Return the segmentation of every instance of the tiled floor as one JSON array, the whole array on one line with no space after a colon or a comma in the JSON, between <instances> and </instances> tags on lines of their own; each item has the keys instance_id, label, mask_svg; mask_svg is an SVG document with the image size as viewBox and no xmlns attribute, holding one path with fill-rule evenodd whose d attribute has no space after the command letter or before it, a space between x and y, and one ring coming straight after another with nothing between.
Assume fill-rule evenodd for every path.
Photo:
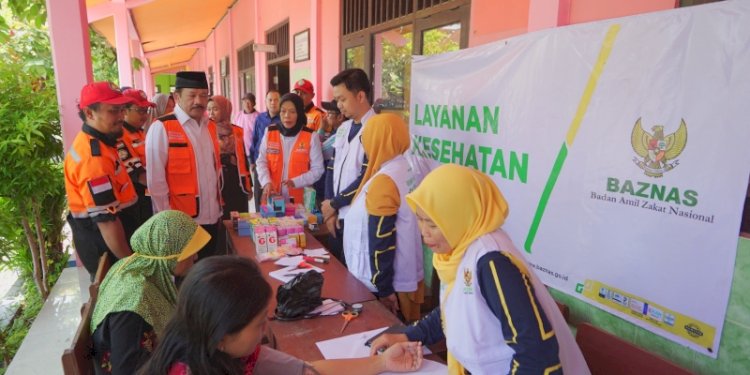
<instances>
[{"instance_id":1,"label":"tiled floor","mask_svg":"<svg viewBox=\"0 0 750 375\"><path fill-rule=\"evenodd\" d=\"M69 347L80 320L80 309L83 301L88 300L88 273L81 268L69 267L64 270L23 343L7 370L6 375L46 375L63 374L61 356L65 348ZM87 286L81 289L81 285Z\"/></svg>"}]
</instances>

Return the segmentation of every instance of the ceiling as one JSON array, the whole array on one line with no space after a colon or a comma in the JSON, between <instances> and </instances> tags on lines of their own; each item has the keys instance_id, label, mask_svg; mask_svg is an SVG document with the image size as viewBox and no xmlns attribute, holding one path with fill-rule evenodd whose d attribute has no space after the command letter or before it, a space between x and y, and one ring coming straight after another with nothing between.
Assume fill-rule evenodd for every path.
<instances>
[{"instance_id":1,"label":"ceiling","mask_svg":"<svg viewBox=\"0 0 750 375\"><path fill-rule=\"evenodd\" d=\"M156 72L184 67L199 48L194 44L204 42L226 13L229 8L236 0L123 0L129 9L133 23L148 61L151 71ZM114 18L110 16L91 23L92 27L101 35L106 38L110 45L115 46ZM101 0L86 0L86 4L89 11L96 7L105 7L119 1Z\"/></svg>"}]
</instances>

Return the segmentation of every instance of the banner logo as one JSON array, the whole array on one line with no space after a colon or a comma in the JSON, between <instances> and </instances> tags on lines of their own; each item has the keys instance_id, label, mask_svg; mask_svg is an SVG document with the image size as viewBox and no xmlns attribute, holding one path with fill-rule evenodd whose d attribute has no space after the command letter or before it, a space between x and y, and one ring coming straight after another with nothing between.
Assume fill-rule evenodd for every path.
<instances>
[{"instance_id":1,"label":"banner logo","mask_svg":"<svg viewBox=\"0 0 750 375\"><path fill-rule=\"evenodd\" d=\"M633 161L639 168L643 169L645 174L650 177L661 178L663 174L679 165L679 160L675 159L683 152L687 142L687 128L683 119L678 129L674 133L664 136L664 126L660 125L656 125L651 128L654 133L650 134L642 129L640 117L636 122L631 135L631 144L635 152L641 159L634 157Z\"/></svg>"}]
</instances>

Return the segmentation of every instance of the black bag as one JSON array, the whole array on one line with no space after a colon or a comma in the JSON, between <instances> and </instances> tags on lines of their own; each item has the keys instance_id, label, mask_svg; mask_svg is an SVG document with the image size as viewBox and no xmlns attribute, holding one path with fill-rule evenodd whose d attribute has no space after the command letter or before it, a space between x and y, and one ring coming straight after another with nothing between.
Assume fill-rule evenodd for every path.
<instances>
[{"instance_id":1,"label":"black bag","mask_svg":"<svg viewBox=\"0 0 750 375\"><path fill-rule=\"evenodd\" d=\"M275 318L279 320L293 320L306 318L306 315L317 307L322 304L321 292L324 279L320 273L313 271L309 271L296 275L293 279L278 287L277 294L277 306L275 312Z\"/></svg>"}]
</instances>

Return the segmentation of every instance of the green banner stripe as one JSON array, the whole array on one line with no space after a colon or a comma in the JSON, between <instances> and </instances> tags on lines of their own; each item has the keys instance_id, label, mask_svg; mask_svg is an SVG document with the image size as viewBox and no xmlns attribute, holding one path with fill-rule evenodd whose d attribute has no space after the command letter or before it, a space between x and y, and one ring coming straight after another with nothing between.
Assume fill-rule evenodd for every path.
<instances>
[{"instance_id":1,"label":"green banner stripe","mask_svg":"<svg viewBox=\"0 0 750 375\"><path fill-rule=\"evenodd\" d=\"M524 245L526 252L531 253L531 249L545 210L550 197L567 156L568 151L566 143L564 141L557 156L551 172L542 194L531 226Z\"/></svg>"}]
</instances>

